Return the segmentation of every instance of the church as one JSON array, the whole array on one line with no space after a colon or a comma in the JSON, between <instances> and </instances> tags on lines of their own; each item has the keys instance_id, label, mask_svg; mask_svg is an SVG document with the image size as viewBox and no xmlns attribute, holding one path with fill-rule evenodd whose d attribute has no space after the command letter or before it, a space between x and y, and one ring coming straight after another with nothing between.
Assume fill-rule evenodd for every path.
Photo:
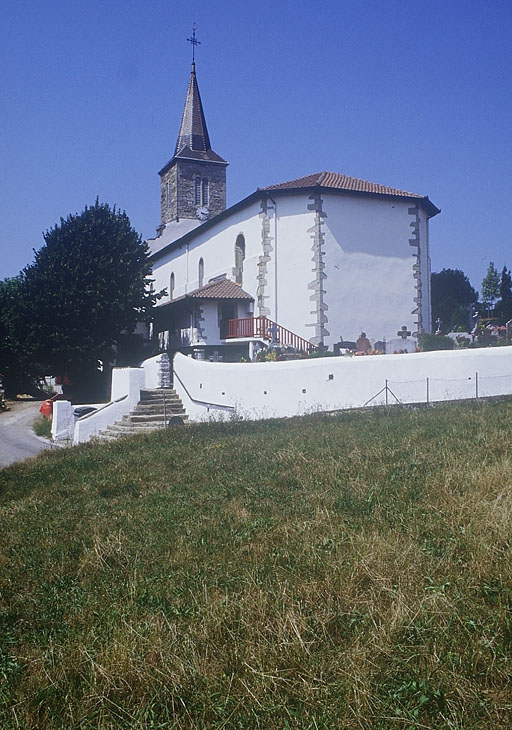
<instances>
[{"instance_id":1,"label":"church","mask_svg":"<svg viewBox=\"0 0 512 730\"><path fill-rule=\"evenodd\" d=\"M401 333L408 334L408 346L413 349L420 334L431 332L429 220L440 212L428 197L330 171L322 171L257 189L248 196L226 209L226 160L212 150L193 60L183 113L174 154L160 171L161 221L155 238L149 240L155 289L168 292L157 306L153 328L161 349L189 354L198 359L236 361L243 357L252 359L258 350L272 345L304 352L330 350L341 341L355 341L364 333L371 346L384 348Z\"/></svg>"}]
</instances>

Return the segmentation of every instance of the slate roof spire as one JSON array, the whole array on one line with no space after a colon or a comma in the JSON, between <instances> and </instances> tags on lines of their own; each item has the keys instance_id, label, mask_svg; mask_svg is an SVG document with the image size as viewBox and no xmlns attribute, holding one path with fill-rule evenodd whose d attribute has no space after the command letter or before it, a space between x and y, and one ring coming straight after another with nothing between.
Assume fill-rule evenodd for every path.
<instances>
[{"instance_id":1,"label":"slate roof spire","mask_svg":"<svg viewBox=\"0 0 512 730\"><path fill-rule=\"evenodd\" d=\"M195 61L193 61L191 67L191 71L187 93L175 151L176 156L183 148L187 147L191 150L196 151L207 151L211 149L210 141L203 109L197 81L195 66Z\"/></svg>"}]
</instances>

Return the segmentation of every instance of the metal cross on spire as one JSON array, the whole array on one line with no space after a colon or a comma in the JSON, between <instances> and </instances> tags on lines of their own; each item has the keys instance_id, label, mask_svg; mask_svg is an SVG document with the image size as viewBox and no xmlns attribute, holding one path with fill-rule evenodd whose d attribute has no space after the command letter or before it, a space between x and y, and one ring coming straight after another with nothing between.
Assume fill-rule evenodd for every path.
<instances>
[{"instance_id":1,"label":"metal cross on spire","mask_svg":"<svg viewBox=\"0 0 512 730\"><path fill-rule=\"evenodd\" d=\"M187 41L191 43L192 47L192 51L193 55L192 62L195 63L195 47L201 44L201 42L196 39L196 25L194 22L193 27L193 31L192 36L191 38L187 38Z\"/></svg>"}]
</instances>

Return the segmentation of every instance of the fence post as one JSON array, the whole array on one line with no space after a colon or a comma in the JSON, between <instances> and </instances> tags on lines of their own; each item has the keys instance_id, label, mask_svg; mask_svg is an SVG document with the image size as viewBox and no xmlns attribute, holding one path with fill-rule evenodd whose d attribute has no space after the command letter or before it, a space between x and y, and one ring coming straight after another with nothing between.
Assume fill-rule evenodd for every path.
<instances>
[{"instance_id":1,"label":"fence post","mask_svg":"<svg viewBox=\"0 0 512 730\"><path fill-rule=\"evenodd\" d=\"M478 376L478 372L476 372L475 375L475 396L477 400L479 397L479 389Z\"/></svg>"},{"instance_id":2,"label":"fence post","mask_svg":"<svg viewBox=\"0 0 512 730\"><path fill-rule=\"evenodd\" d=\"M385 383L385 401L387 407L388 405L388 381L386 378Z\"/></svg>"},{"instance_id":3,"label":"fence post","mask_svg":"<svg viewBox=\"0 0 512 730\"><path fill-rule=\"evenodd\" d=\"M429 377L427 377L426 380L426 402L428 406L429 404Z\"/></svg>"}]
</instances>

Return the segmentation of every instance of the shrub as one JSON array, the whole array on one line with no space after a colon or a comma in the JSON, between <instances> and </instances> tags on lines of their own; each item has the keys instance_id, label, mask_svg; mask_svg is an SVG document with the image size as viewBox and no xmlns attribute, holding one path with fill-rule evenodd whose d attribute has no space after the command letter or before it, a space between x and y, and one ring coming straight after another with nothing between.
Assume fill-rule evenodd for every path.
<instances>
[{"instance_id":1,"label":"shrub","mask_svg":"<svg viewBox=\"0 0 512 730\"><path fill-rule=\"evenodd\" d=\"M454 342L450 337L443 335L425 334L420 337L420 350L424 352L442 350L450 350L454 349Z\"/></svg>"},{"instance_id":2,"label":"shrub","mask_svg":"<svg viewBox=\"0 0 512 730\"><path fill-rule=\"evenodd\" d=\"M44 437L50 439L51 437L51 421L45 418L41 418L34 423L33 429L36 435Z\"/></svg>"}]
</instances>

